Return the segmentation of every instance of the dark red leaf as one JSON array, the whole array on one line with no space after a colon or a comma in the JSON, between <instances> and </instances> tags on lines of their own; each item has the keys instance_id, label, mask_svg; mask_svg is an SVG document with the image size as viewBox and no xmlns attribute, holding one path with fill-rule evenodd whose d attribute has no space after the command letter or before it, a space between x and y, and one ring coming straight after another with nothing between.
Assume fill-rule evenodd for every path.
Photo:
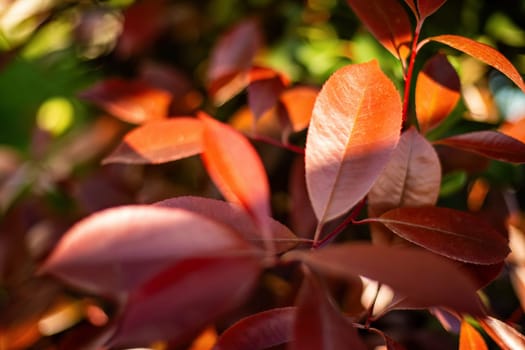
<instances>
[{"instance_id":1,"label":"dark red leaf","mask_svg":"<svg viewBox=\"0 0 525 350\"><path fill-rule=\"evenodd\" d=\"M452 47L469 55L491 66L504 74L518 86L521 90L525 92L525 84L520 74L509 60L505 57L497 50L487 45L462 36L452 35L441 35L424 39L419 45L420 47L431 41L439 42Z\"/></svg>"},{"instance_id":2,"label":"dark red leaf","mask_svg":"<svg viewBox=\"0 0 525 350\"><path fill-rule=\"evenodd\" d=\"M474 264L460 263L459 267L472 277L475 284L476 284L479 290L485 287L493 281L499 276L505 265L505 261L500 262L500 263L492 265L484 265Z\"/></svg>"},{"instance_id":3,"label":"dark red leaf","mask_svg":"<svg viewBox=\"0 0 525 350\"><path fill-rule=\"evenodd\" d=\"M525 349L525 336L519 332L514 328L506 323L495 318L490 316L488 316L483 319L478 319L480 324L490 337L499 345L501 349L506 350L510 350Z\"/></svg>"},{"instance_id":4,"label":"dark red leaf","mask_svg":"<svg viewBox=\"0 0 525 350\"><path fill-rule=\"evenodd\" d=\"M444 4L447 0L404 0L411 9L418 19L419 18L424 19L432 14ZM417 1L417 6L416 4Z\"/></svg>"},{"instance_id":5,"label":"dark red leaf","mask_svg":"<svg viewBox=\"0 0 525 350\"><path fill-rule=\"evenodd\" d=\"M173 344L186 341L219 317L239 306L250 293L256 282L260 271L260 264L251 257L232 257L228 258L220 257L210 258L192 258L184 260L162 271L131 294L120 321L120 325L114 337L110 342L111 346L132 346L149 344L160 339L170 340Z\"/></svg>"},{"instance_id":6,"label":"dark red leaf","mask_svg":"<svg viewBox=\"0 0 525 350\"><path fill-rule=\"evenodd\" d=\"M312 238L317 224L317 220L307 193L305 174L305 165L303 156L297 156L294 160L291 166L288 183L290 199L290 211L289 215L290 225L292 229L298 236L306 238Z\"/></svg>"},{"instance_id":7,"label":"dark red leaf","mask_svg":"<svg viewBox=\"0 0 525 350\"><path fill-rule=\"evenodd\" d=\"M242 319L227 329L219 338L213 350L261 350L282 344L289 343L292 339L292 330L296 312L296 307L286 307L282 308L273 309L255 314Z\"/></svg>"},{"instance_id":8,"label":"dark red leaf","mask_svg":"<svg viewBox=\"0 0 525 350\"><path fill-rule=\"evenodd\" d=\"M483 338L476 329L472 326L465 320L463 319L461 325L459 341L459 350L489 350Z\"/></svg>"},{"instance_id":9,"label":"dark red leaf","mask_svg":"<svg viewBox=\"0 0 525 350\"><path fill-rule=\"evenodd\" d=\"M188 117L178 117L176 118L147 123L133 130L124 136L123 140L112 153L103 160L102 164L115 163L142 164L158 164L176 160L202 153L202 143L203 125L199 119Z\"/></svg>"},{"instance_id":10,"label":"dark red leaf","mask_svg":"<svg viewBox=\"0 0 525 350\"><path fill-rule=\"evenodd\" d=\"M274 108L281 94L289 82L282 74L270 68L260 67L253 67L249 73L248 98L248 103L254 115L256 120L262 117L263 114L272 108Z\"/></svg>"},{"instance_id":11,"label":"dark red leaf","mask_svg":"<svg viewBox=\"0 0 525 350\"><path fill-rule=\"evenodd\" d=\"M412 30L409 18L405 10L401 5L398 0L376 0L372 1L364 0L346 0L349 5L359 18L382 45L395 56L402 60L406 59L409 53L412 39Z\"/></svg>"},{"instance_id":12,"label":"dark red leaf","mask_svg":"<svg viewBox=\"0 0 525 350\"><path fill-rule=\"evenodd\" d=\"M307 272L297 298L297 308L293 332L293 341L290 345L289 350L344 350L348 349L363 350L367 349L350 321L344 317L329 298L327 291L311 273Z\"/></svg>"},{"instance_id":13,"label":"dark red leaf","mask_svg":"<svg viewBox=\"0 0 525 350\"><path fill-rule=\"evenodd\" d=\"M500 132L487 130L489 131L481 131L462 134L435 141L436 144L441 144L478 154L489 158L508 162L519 163L525 163L525 144L520 141Z\"/></svg>"},{"instance_id":14,"label":"dark red leaf","mask_svg":"<svg viewBox=\"0 0 525 350\"><path fill-rule=\"evenodd\" d=\"M477 264L490 265L502 262L510 251L507 240L489 224L480 218L468 213L448 208L430 207L419 207L415 208L399 208L388 211L379 217L368 219L373 222L380 222L399 236L438 254L460 261Z\"/></svg>"},{"instance_id":15,"label":"dark red leaf","mask_svg":"<svg viewBox=\"0 0 525 350\"><path fill-rule=\"evenodd\" d=\"M302 261L316 270L332 276L347 279L352 279L359 274L390 286L399 293L409 298L414 306L415 303L421 307L440 306L450 308L459 312L464 312L476 315L483 314L476 287L469 276L460 271L454 263L436 255L419 249L373 245L362 243L355 243L327 247L317 251L294 251L286 254L285 259Z\"/></svg>"},{"instance_id":16,"label":"dark red leaf","mask_svg":"<svg viewBox=\"0 0 525 350\"><path fill-rule=\"evenodd\" d=\"M455 70L443 54L437 54L427 61L422 70L419 72L416 84L415 96L416 114L420 130L423 134L436 127L452 112L460 98L460 80Z\"/></svg>"},{"instance_id":17,"label":"dark red leaf","mask_svg":"<svg viewBox=\"0 0 525 350\"><path fill-rule=\"evenodd\" d=\"M97 293L104 293L115 295L134 288L163 269L179 260L197 256L235 255L241 252L254 252L253 248L231 229L206 217L186 210L139 205L126 206L105 210L92 215L80 221L65 234L43 266L41 272L52 274L75 286Z\"/></svg>"},{"instance_id":18,"label":"dark red leaf","mask_svg":"<svg viewBox=\"0 0 525 350\"><path fill-rule=\"evenodd\" d=\"M382 72L377 61L347 66L337 71L325 83L316 100L307 137L305 161L308 192L316 215L321 224L342 215L360 201L369 190L387 163L400 137L401 118L401 104L398 92L393 84Z\"/></svg>"},{"instance_id":19,"label":"dark red leaf","mask_svg":"<svg viewBox=\"0 0 525 350\"><path fill-rule=\"evenodd\" d=\"M405 350L405 347L400 344L387 335L382 331L378 329L373 328L369 328L369 332L370 331L374 332L382 337L385 343L386 349L387 350Z\"/></svg>"},{"instance_id":20,"label":"dark red leaf","mask_svg":"<svg viewBox=\"0 0 525 350\"><path fill-rule=\"evenodd\" d=\"M95 104L110 114L126 122L136 124L140 124L157 119L165 119L168 115L168 109L172 98L171 94L166 91L154 88L141 81L135 80L125 80L118 78L111 78L98 83L88 89L81 92L78 96Z\"/></svg>"}]
</instances>

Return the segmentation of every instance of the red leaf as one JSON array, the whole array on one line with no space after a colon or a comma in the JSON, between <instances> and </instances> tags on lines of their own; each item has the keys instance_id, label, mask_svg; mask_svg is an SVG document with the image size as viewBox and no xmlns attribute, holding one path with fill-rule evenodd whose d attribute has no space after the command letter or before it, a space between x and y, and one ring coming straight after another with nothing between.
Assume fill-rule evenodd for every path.
<instances>
[{"instance_id":1,"label":"red leaf","mask_svg":"<svg viewBox=\"0 0 525 350\"><path fill-rule=\"evenodd\" d=\"M496 131L477 131L453 136L435 141L436 144L442 144L474 153L490 158L507 162L520 163L525 163L525 144L511 137Z\"/></svg>"},{"instance_id":2,"label":"red leaf","mask_svg":"<svg viewBox=\"0 0 525 350\"><path fill-rule=\"evenodd\" d=\"M418 75L415 93L416 115L421 132L425 133L438 125L451 113L459 100L460 96L460 80L455 70L443 54L437 54L428 61Z\"/></svg>"},{"instance_id":3,"label":"red leaf","mask_svg":"<svg viewBox=\"0 0 525 350\"><path fill-rule=\"evenodd\" d=\"M254 225L251 219L242 208L232 203L201 197L184 196L168 199L154 204L154 205L172 208L180 208L194 212L221 223L230 227L242 235L244 239L260 246L264 239L259 229ZM291 248L297 245L298 239L288 228L272 218L268 218L271 232L278 252L282 252Z\"/></svg>"},{"instance_id":4,"label":"red leaf","mask_svg":"<svg viewBox=\"0 0 525 350\"><path fill-rule=\"evenodd\" d=\"M478 217L468 213L447 208L431 207L420 207L416 208L399 208L388 211L379 218L368 219L372 221L381 223L398 235L433 252L459 261L477 264L490 265L503 261L510 251L507 240L491 226Z\"/></svg>"},{"instance_id":5,"label":"red leaf","mask_svg":"<svg viewBox=\"0 0 525 350\"><path fill-rule=\"evenodd\" d=\"M248 96L248 103L254 115L256 120L262 117L263 114L275 106L281 93L288 84L288 80L281 74L270 68L260 67L253 67L250 71L249 75Z\"/></svg>"},{"instance_id":6,"label":"red leaf","mask_svg":"<svg viewBox=\"0 0 525 350\"><path fill-rule=\"evenodd\" d=\"M203 129L202 122L197 119L189 117L179 117L160 121L151 122L138 127L124 136L123 140L112 153L103 160L102 164L115 163L142 164L158 164L180 159L198 154L202 151L202 137Z\"/></svg>"},{"instance_id":7,"label":"red leaf","mask_svg":"<svg viewBox=\"0 0 525 350\"><path fill-rule=\"evenodd\" d=\"M405 347L400 344L391 338L382 331L378 329L373 328L369 328L368 330L376 333L382 337L385 343L386 349L387 350L405 350Z\"/></svg>"},{"instance_id":8,"label":"red leaf","mask_svg":"<svg viewBox=\"0 0 525 350\"><path fill-rule=\"evenodd\" d=\"M314 211L321 224L341 215L350 209L368 192L388 161L400 137L401 117L401 104L399 95L393 84L380 69L376 61L370 63L351 65L340 69L325 83L316 100L307 137L305 158L307 187Z\"/></svg>"},{"instance_id":9,"label":"red leaf","mask_svg":"<svg viewBox=\"0 0 525 350\"><path fill-rule=\"evenodd\" d=\"M447 0L416 0L418 5L412 0L404 0L411 9L416 16L417 17L423 19L429 16L439 9Z\"/></svg>"},{"instance_id":10,"label":"red leaf","mask_svg":"<svg viewBox=\"0 0 525 350\"><path fill-rule=\"evenodd\" d=\"M307 272L297 298L297 310L293 329L294 339L290 345L289 350L343 350L350 349L363 350L367 349L350 321L344 317L342 313L337 309L329 298L326 290L316 279L311 273Z\"/></svg>"},{"instance_id":11,"label":"red leaf","mask_svg":"<svg viewBox=\"0 0 525 350\"><path fill-rule=\"evenodd\" d=\"M490 337L504 350L508 350L525 349L525 336L509 325L493 317L487 316L486 318L477 320L481 323L480 324Z\"/></svg>"},{"instance_id":12,"label":"red leaf","mask_svg":"<svg viewBox=\"0 0 525 350\"><path fill-rule=\"evenodd\" d=\"M292 328L296 312L296 307L285 307L273 309L255 314L242 319L230 327L220 336L218 341L213 350L262 350L292 341Z\"/></svg>"},{"instance_id":13,"label":"red leaf","mask_svg":"<svg viewBox=\"0 0 525 350\"><path fill-rule=\"evenodd\" d=\"M317 220L307 193L305 174L305 165L303 156L298 156L293 160L289 175L288 184L290 200L290 211L289 215L290 227L299 237L312 238L317 224Z\"/></svg>"},{"instance_id":14,"label":"red leaf","mask_svg":"<svg viewBox=\"0 0 525 350\"><path fill-rule=\"evenodd\" d=\"M459 350L489 350L483 338L476 329L472 326L464 319L461 324L460 334L459 341Z\"/></svg>"},{"instance_id":15,"label":"red leaf","mask_svg":"<svg viewBox=\"0 0 525 350\"><path fill-rule=\"evenodd\" d=\"M248 72L251 67L255 55L262 45L262 37L257 22L251 18L236 25L223 35L212 50L207 76L208 84L208 88L212 97L217 105L221 105L232 97L245 87L248 83Z\"/></svg>"},{"instance_id":16,"label":"red leaf","mask_svg":"<svg viewBox=\"0 0 525 350\"><path fill-rule=\"evenodd\" d=\"M319 89L306 86L296 86L287 90L280 95L280 100L286 111L286 114L291 125L292 132L298 132L306 128L310 121L315 101L319 92Z\"/></svg>"},{"instance_id":17,"label":"red leaf","mask_svg":"<svg viewBox=\"0 0 525 350\"><path fill-rule=\"evenodd\" d=\"M150 86L143 82L137 80L133 81L128 81L118 78L111 78L101 82L80 93L80 97L93 103L107 112L124 121L135 124L141 124L153 120L166 118L168 114L168 108L172 98L171 94L165 91Z\"/></svg>"},{"instance_id":18,"label":"red leaf","mask_svg":"<svg viewBox=\"0 0 525 350\"><path fill-rule=\"evenodd\" d=\"M254 148L244 136L231 127L213 119L201 112L199 118L204 122L204 146L202 157L206 168L210 176L223 195L228 201L239 204L253 217L263 232L268 232L268 218L271 217L269 200L270 196L269 184L263 164Z\"/></svg>"},{"instance_id":19,"label":"red leaf","mask_svg":"<svg viewBox=\"0 0 525 350\"><path fill-rule=\"evenodd\" d=\"M363 0L347 0L348 4L368 29L384 47L394 55L402 60L406 59L409 53L412 36L412 30L409 18L405 10L397 0L377 0L373 1Z\"/></svg>"},{"instance_id":20,"label":"red leaf","mask_svg":"<svg viewBox=\"0 0 525 350\"><path fill-rule=\"evenodd\" d=\"M331 246L315 251L294 251L286 254L285 258L289 260L300 260L309 265L314 269L332 276L347 279L352 279L360 275L376 280L391 287L399 293L409 298L413 304L417 304L421 307L441 306L475 315L483 314L475 286L469 277L457 269L453 263L433 254L418 249L360 244L356 243Z\"/></svg>"},{"instance_id":21,"label":"red leaf","mask_svg":"<svg viewBox=\"0 0 525 350\"><path fill-rule=\"evenodd\" d=\"M41 272L52 274L75 286L97 293L106 293L113 295L134 288L164 268L182 259L197 256L209 256L238 254L238 251L252 251L253 248L229 228L206 217L185 210L136 205L138 206L126 206L105 210L92 215L80 221L65 234L43 266Z\"/></svg>"},{"instance_id":22,"label":"red leaf","mask_svg":"<svg viewBox=\"0 0 525 350\"><path fill-rule=\"evenodd\" d=\"M505 261L501 262L493 265L484 265L474 264L460 263L460 268L470 275L473 279L479 290L485 287L493 281L499 276L505 265Z\"/></svg>"},{"instance_id":23,"label":"red leaf","mask_svg":"<svg viewBox=\"0 0 525 350\"><path fill-rule=\"evenodd\" d=\"M110 342L111 346L125 346L144 345L160 340L169 340L173 343L180 343L186 341L219 317L239 306L251 292L258 278L260 266L253 258L245 257L193 258L184 260L162 271L131 294L122 316L118 330Z\"/></svg>"},{"instance_id":24,"label":"red leaf","mask_svg":"<svg viewBox=\"0 0 525 350\"><path fill-rule=\"evenodd\" d=\"M469 55L495 68L504 74L518 86L521 90L525 92L525 84L520 74L516 69L511 62L495 49L489 46L462 36L452 35L441 35L427 38L419 44L419 48L430 41L436 41L452 47Z\"/></svg>"}]
</instances>

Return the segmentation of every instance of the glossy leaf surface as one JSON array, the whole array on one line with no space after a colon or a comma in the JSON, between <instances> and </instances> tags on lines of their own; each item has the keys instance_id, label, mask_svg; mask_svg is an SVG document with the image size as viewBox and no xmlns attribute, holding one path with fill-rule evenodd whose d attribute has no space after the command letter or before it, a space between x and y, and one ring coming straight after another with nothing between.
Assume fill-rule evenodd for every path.
<instances>
[{"instance_id":1,"label":"glossy leaf surface","mask_svg":"<svg viewBox=\"0 0 525 350\"><path fill-rule=\"evenodd\" d=\"M506 323L495 318L488 315L485 319L479 319L480 323L483 328L489 335L503 350L525 349L525 336L519 332L514 328Z\"/></svg>"},{"instance_id":2,"label":"glossy leaf surface","mask_svg":"<svg viewBox=\"0 0 525 350\"><path fill-rule=\"evenodd\" d=\"M342 313L338 310L329 298L326 290L314 276L310 273L306 273L296 301L297 308L295 321L293 330L294 338L293 342L289 345L289 350L341 350L348 349L363 350L367 349L350 321L344 317Z\"/></svg>"},{"instance_id":3,"label":"glossy leaf surface","mask_svg":"<svg viewBox=\"0 0 525 350\"><path fill-rule=\"evenodd\" d=\"M78 96L93 103L110 114L126 122L137 124L141 124L153 120L166 118L168 115L168 108L172 98L171 94L166 91L152 87L143 82L137 80L133 81L128 81L118 78L111 78L98 83L86 90L82 91Z\"/></svg>"},{"instance_id":4,"label":"glossy leaf surface","mask_svg":"<svg viewBox=\"0 0 525 350\"><path fill-rule=\"evenodd\" d=\"M401 104L399 95L393 84L380 69L376 61L368 63L348 66L339 70L325 83L316 100L307 137L305 161L307 188L316 215L321 223L339 216L354 206L369 190L389 160L390 156L398 141L401 124Z\"/></svg>"},{"instance_id":5,"label":"glossy leaf surface","mask_svg":"<svg viewBox=\"0 0 525 350\"><path fill-rule=\"evenodd\" d=\"M198 154L202 151L202 137L203 129L202 122L196 118L184 117L179 117L160 121L152 122L142 125L126 134L122 141L112 153L103 160L103 164L112 163L145 164L159 164L180 159Z\"/></svg>"},{"instance_id":6,"label":"glossy leaf surface","mask_svg":"<svg viewBox=\"0 0 525 350\"><path fill-rule=\"evenodd\" d=\"M195 258L184 260L166 269L155 276L131 294L129 298L120 322L120 326L110 343L112 346L135 345L142 345L151 343L160 339L168 339L175 343L186 341L223 314L239 306L247 297L257 281L260 267L253 258L245 257Z\"/></svg>"},{"instance_id":7,"label":"glossy leaf surface","mask_svg":"<svg viewBox=\"0 0 525 350\"><path fill-rule=\"evenodd\" d=\"M420 130L423 134L434 128L450 114L459 100L460 96L460 80L455 70L443 54L437 54L427 61L422 70L419 72L416 84L415 95L416 114Z\"/></svg>"},{"instance_id":8,"label":"glossy leaf surface","mask_svg":"<svg viewBox=\"0 0 525 350\"><path fill-rule=\"evenodd\" d=\"M401 294L409 298L412 303L422 307L441 306L450 308L459 312L465 312L475 315L483 314L476 292L476 286L472 284L470 277L458 270L453 263L435 255L418 249L381 246L372 245L364 244L345 244L323 248L322 250L310 252L292 252L285 256L289 259L300 260L316 270L332 276L347 279L354 279L358 274L388 285Z\"/></svg>"},{"instance_id":9,"label":"glossy leaf surface","mask_svg":"<svg viewBox=\"0 0 525 350\"><path fill-rule=\"evenodd\" d=\"M185 210L139 205L121 207L105 210L94 214L79 222L65 234L51 255L44 264L41 271L52 274L75 286L97 293L116 294L134 288L164 268L181 259L198 256L228 255L228 252L249 251L254 249L232 230L225 226L205 217Z\"/></svg>"},{"instance_id":10,"label":"glossy leaf surface","mask_svg":"<svg viewBox=\"0 0 525 350\"><path fill-rule=\"evenodd\" d=\"M441 144L471 152L493 159L509 162L518 163L525 163L525 144L520 141L513 138L500 132L487 130L467 133L449 137L434 142L438 144Z\"/></svg>"},{"instance_id":11,"label":"glossy leaf surface","mask_svg":"<svg viewBox=\"0 0 525 350\"><path fill-rule=\"evenodd\" d=\"M282 344L289 343L292 339L292 330L296 312L296 307L283 307L269 310L252 315L242 319L231 326L219 337L218 341L213 350L261 350Z\"/></svg>"},{"instance_id":12,"label":"glossy leaf surface","mask_svg":"<svg viewBox=\"0 0 525 350\"><path fill-rule=\"evenodd\" d=\"M429 41L436 41L452 47L469 55L500 71L516 84L521 90L525 92L525 84L520 74L509 60L498 51L490 46L462 36L452 35L441 35L428 38L424 40L420 43L420 47Z\"/></svg>"},{"instance_id":13,"label":"glossy leaf surface","mask_svg":"<svg viewBox=\"0 0 525 350\"><path fill-rule=\"evenodd\" d=\"M404 60L408 55L412 37L412 30L408 15L398 0L377 0L373 1L361 0L347 0L348 4L368 29L383 46L395 56Z\"/></svg>"},{"instance_id":14,"label":"glossy leaf surface","mask_svg":"<svg viewBox=\"0 0 525 350\"><path fill-rule=\"evenodd\" d=\"M459 343L459 350L487 350L488 348L483 338L476 329L467 322L468 321L463 320L461 324Z\"/></svg>"},{"instance_id":15,"label":"glossy leaf surface","mask_svg":"<svg viewBox=\"0 0 525 350\"><path fill-rule=\"evenodd\" d=\"M268 218L271 217L269 200L270 196L269 184L263 164L254 148L246 138L232 127L215 120L201 112L199 118L204 122L204 150L202 154L206 169L214 182L223 195L228 201L239 204L246 209L255 220L263 232L268 232Z\"/></svg>"},{"instance_id":16,"label":"glossy leaf surface","mask_svg":"<svg viewBox=\"0 0 525 350\"><path fill-rule=\"evenodd\" d=\"M503 261L510 251L507 240L490 225L478 217L468 213L448 208L430 207L420 207L418 208L399 208L388 211L379 218L370 219L381 223L398 235L431 251L449 258L469 263L491 265Z\"/></svg>"}]
</instances>

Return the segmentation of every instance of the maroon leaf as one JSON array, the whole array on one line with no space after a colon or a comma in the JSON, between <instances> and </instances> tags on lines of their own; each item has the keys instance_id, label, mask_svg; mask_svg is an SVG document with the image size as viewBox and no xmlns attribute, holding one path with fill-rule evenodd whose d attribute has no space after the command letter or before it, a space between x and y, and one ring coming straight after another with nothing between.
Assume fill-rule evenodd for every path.
<instances>
[{"instance_id":1,"label":"maroon leaf","mask_svg":"<svg viewBox=\"0 0 525 350\"><path fill-rule=\"evenodd\" d=\"M476 292L477 288L471 281L470 277L460 271L453 263L433 254L418 249L370 245L356 243L327 247L317 251L294 251L286 254L285 259L302 261L316 270L339 278L352 279L360 275L376 280L389 286L399 293L409 298L414 306L415 303L421 307L440 306L450 308L459 312L464 312L476 315L484 314Z\"/></svg>"},{"instance_id":2,"label":"maroon leaf","mask_svg":"<svg viewBox=\"0 0 525 350\"><path fill-rule=\"evenodd\" d=\"M525 163L525 144L511 137L496 131L477 131L458 135L435 141L436 144L441 144L471 152L493 159L509 162L518 163Z\"/></svg>"},{"instance_id":3,"label":"maroon leaf","mask_svg":"<svg viewBox=\"0 0 525 350\"><path fill-rule=\"evenodd\" d=\"M405 347L400 344L391 338L382 331L378 329L373 328L369 328L369 332L370 331L374 332L382 337L385 343L386 349L387 350L405 350Z\"/></svg>"},{"instance_id":4,"label":"maroon leaf","mask_svg":"<svg viewBox=\"0 0 525 350\"><path fill-rule=\"evenodd\" d=\"M504 74L518 86L521 90L525 92L525 84L520 74L516 69L511 62L495 49L489 46L462 36L452 35L441 35L424 39L417 47L421 47L430 41L436 41L452 47L469 55L495 68Z\"/></svg>"},{"instance_id":5,"label":"maroon leaf","mask_svg":"<svg viewBox=\"0 0 525 350\"><path fill-rule=\"evenodd\" d=\"M103 81L81 92L78 96L95 104L107 112L124 121L135 124L140 124L157 119L165 119L168 115L168 108L172 98L171 94L165 91L150 86L143 82L136 80L127 81L119 78L112 78Z\"/></svg>"},{"instance_id":6,"label":"maroon leaf","mask_svg":"<svg viewBox=\"0 0 525 350\"><path fill-rule=\"evenodd\" d=\"M41 272L52 274L75 286L97 293L105 293L113 295L132 289L163 269L182 259L198 256L211 256L239 254L239 251L249 252L254 249L235 232L229 228L206 217L181 209L175 209L139 205L126 206L105 210L92 215L74 225L63 237L42 267Z\"/></svg>"},{"instance_id":7,"label":"maroon leaf","mask_svg":"<svg viewBox=\"0 0 525 350\"><path fill-rule=\"evenodd\" d=\"M461 324L460 334L459 341L459 350L489 350L483 338L476 329L472 326L464 319Z\"/></svg>"},{"instance_id":8,"label":"maroon leaf","mask_svg":"<svg viewBox=\"0 0 525 350\"><path fill-rule=\"evenodd\" d=\"M213 350L261 350L282 344L289 343L292 339L292 329L296 312L296 307L284 307L261 312L247 317L237 322L226 330L219 338Z\"/></svg>"},{"instance_id":9,"label":"maroon leaf","mask_svg":"<svg viewBox=\"0 0 525 350\"><path fill-rule=\"evenodd\" d=\"M180 159L198 154L202 151L202 138L203 128L202 123L199 119L187 117L179 117L160 121L151 122L138 127L124 136L123 140L111 154L103 160L102 164L115 163L144 164L158 164Z\"/></svg>"},{"instance_id":10,"label":"maroon leaf","mask_svg":"<svg viewBox=\"0 0 525 350\"><path fill-rule=\"evenodd\" d=\"M488 316L483 319L478 319L480 324L490 337L499 345L501 349L506 350L525 349L525 336L509 325L491 316Z\"/></svg>"},{"instance_id":11,"label":"maroon leaf","mask_svg":"<svg viewBox=\"0 0 525 350\"><path fill-rule=\"evenodd\" d=\"M174 343L180 343L188 340L209 324L225 313L239 306L250 293L258 278L260 267L257 261L249 257L209 258L192 258L184 260L162 271L131 294L120 321L120 326L110 342L111 346L131 346L148 344L161 339L169 340Z\"/></svg>"},{"instance_id":12,"label":"maroon leaf","mask_svg":"<svg viewBox=\"0 0 525 350\"><path fill-rule=\"evenodd\" d=\"M405 10L401 5L398 0L377 0L373 1L361 0L346 0L349 5L359 18L382 45L395 56L402 60L406 59L409 53L412 36L412 30L409 18Z\"/></svg>"},{"instance_id":13,"label":"maroon leaf","mask_svg":"<svg viewBox=\"0 0 525 350\"><path fill-rule=\"evenodd\" d=\"M326 82L316 100L307 137L305 161L308 192L316 215L320 224L340 216L354 206L368 192L388 161L400 137L399 132L401 125L401 102L396 88L380 69L378 63L374 61L369 63L352 65L340 69Z\"/></svg>"},{"instance_id":14,"label":"maroon leaf","mask_svg":"<svg viewBox=\"0 0 525 350\"><path fill-rule=\"evenodd\" d=\"M290 199L290 214L289 212L290 227L299 237L312 238L317 224L317 220L308 196L306 185L304 156L297 156L292 163L289 176L288 184Z\"/></svg>"},{"instance_id":15,"label":"maroon leaf","mask_svg":"<svg viewBox=\"0 0 525 350\"><path fill-rule=\"evenodd\" d=\"M429 16L439 9L446 1L446 0L405 0L405 2L411 9L416 16L417 17L423 19ZM415 2L415 1L417 2L417 6Z\"/></svg>"},{"instance_id":16,"label":"maroon leaf","mask_svg":"<svg viewBox=\"0 0 525 350\"><path fill-rule=\"evenodd\" d=\"M418 75L415 93L416 115L421 132L425 133L439 125L453 110L460 98L460 80L455 70L443 54L437 54L428 61Z\"/></svg>"},{"instance_id":17,"label":"maroon leaf","mask_svg":"<svg viewBox=\"0 0 525 350\"><path fill-rule=\"evenodd\" d=\"M362 341L352 323L342 315L329 298L326 290L314 276L309 271L306 274L296 302L297 306L295 321L293 329L294 339L290 345L289 350L336 350L350 349L363 350L367 348Z\"/></svg>"},{"instance_id":18,"label":"maroon leaf","mask_svg":"<svg viewBox=\"0 0 525 350\"><path fill-rule=\"evenodd\" d=\"M388 211L378 218L371 218L370 221L381 223L398 235L433 252L459 261L477 264L490 265L503 261L510 251L507 240L490 225L478 217L468 213L448 208L430 207L420 207L416 208L399 208Z\"/></svg>"},{"instance_id":19,"label":"maroon leaf","mask_svg":"<svg viewBox=\"0 0 525 350\"><path fill-rule=\"evenodd\" d=\"M288 84L288 80L280 73L270 68L260 67L253 67L249 73L248 98L248 103L254 115L256 120L262 117L263 114L275 106L283 90Z\"/></svg>"},{"instance_id":20,"label":"maroon leaf","mask_svg":"<svg viewBox=\"0 0 525 350\"><path fill-rule=\"evenodd\" d=\"M155 203L154 205L172 208L180 208L194 212L207 217L223 224L229 226L244 237L244 239L260 246L264 239L259 229L254 225L252 220L241 207L235 204L209 198L188 196L182 196L169 199ZM297 245L298 239L288 228L272 218L268 218L270 229L273 235L272 241L275 242L277 252L283 252Z\"/></svg>"},{"instance_id":21,"label":"maroon leaf","mask_svg":"<svg viewBox=\"0 0 525 350\"><path fill-rule=\"evenodd\" d=\"M492 265L484 265L474 264L460 263L459 267L472 277L475 284L476 284L479 290L485 287L493 281L499 276L505 265L505 261L500 262L500 263Z\"/></svg>"}]
</instances>

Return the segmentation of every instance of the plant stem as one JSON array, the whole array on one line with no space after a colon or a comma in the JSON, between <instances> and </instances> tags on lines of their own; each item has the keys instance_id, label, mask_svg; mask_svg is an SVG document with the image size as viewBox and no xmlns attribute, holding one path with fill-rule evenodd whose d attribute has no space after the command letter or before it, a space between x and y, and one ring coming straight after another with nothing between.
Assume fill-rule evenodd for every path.
<instances>
[{"instance_id":1,"label":"plant stem","mask_svg":"<svg viewBox=\"0 0 525 350\"><path fill-rule=\"evenodd\" d=\"M408 110L409 106L411 85L413 72L415 61L416 56L418 51L417 49L419 38L420 33L423 23L423 18L417 22L412 43L411 51L410 55L409 62L405 76L405 82L403 102L402 119L404 125L406 124L408 117Z\"/></svg>"},{"instance_id":2,"label":"plant stem","mask_svg":"<svg viewBox=\"0 0 525 350\"><path fill-rule=\"evenodd\" d=\"M269 137L257 135L258 136L253 136L251 137L253 140L262 142L288 150L298 154L304 155L306 153L305 152L304 148L297 146L289 144L284 144L276 140Z\"/></svg>"}]
</instances>

